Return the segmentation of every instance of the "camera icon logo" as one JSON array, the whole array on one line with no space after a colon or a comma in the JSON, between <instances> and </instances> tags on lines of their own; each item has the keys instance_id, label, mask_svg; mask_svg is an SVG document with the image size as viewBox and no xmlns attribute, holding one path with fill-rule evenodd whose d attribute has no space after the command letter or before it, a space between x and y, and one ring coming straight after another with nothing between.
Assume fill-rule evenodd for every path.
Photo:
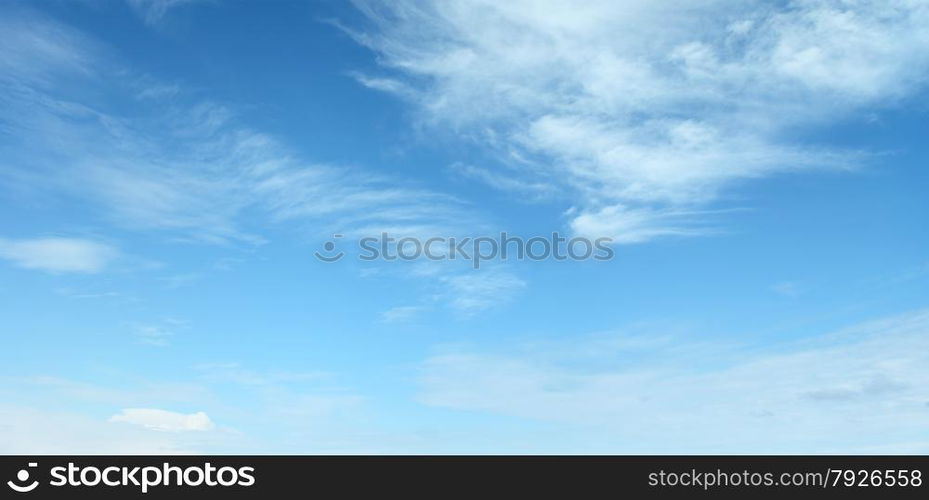
<instances>
[{"instance_id":1,"label":"camera icon logo","mask_svg":"<svg viewBox=\"0 0 929 500\"><path fill-rule=\"evenodd\" d=\"M17 492L23 493L24 492L29 492L33 490L40 484L37 480L29 484L25 484L30 478L30 472L26 469L20 469L16 475L16 482L12 481L8 481L7 484L10 488ZM28 462L28 468L35 468L39 465L35 462Z\"/></svg>"},{"instance_id":2,"label":"camera icon logo","mask_svg":"<svg viewBox=\"0 0 929 500\"><path fill-rule=\"evenodd\" d=\"M337 249L335 242L330 240L325 243L324 247L325 253L318 252L313 253L318 260L329 263L335 262L339 260L344 256L344 252L339 251L334 254L330 253ZM333 240L344 237L340 234L333 234Z\"/></svg>"}]
</instances>

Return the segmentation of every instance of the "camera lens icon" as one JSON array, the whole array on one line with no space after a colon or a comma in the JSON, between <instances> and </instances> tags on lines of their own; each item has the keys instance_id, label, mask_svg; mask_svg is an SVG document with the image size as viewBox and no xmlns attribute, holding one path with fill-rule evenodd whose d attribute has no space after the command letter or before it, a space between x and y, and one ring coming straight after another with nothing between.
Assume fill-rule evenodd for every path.
<instances>
[{"instance_id":1,"label":"camera lens icon","mask_svg":"<svg viewBox=\"0 0 929 500\"><path fill-rule=\"evenodd\" d=\"M29 492L35 489L40 484L37 480L29 484L25 484L30 478L30 472L26 469L20 469L16 475L16 482L12 481L8 481L7 484L10 488L17 492ZM39 465L35 462L31 462L27 464L29 468L34 468ZM22 483L24 484L17 484Z\"/></svg>"}]
</instances>

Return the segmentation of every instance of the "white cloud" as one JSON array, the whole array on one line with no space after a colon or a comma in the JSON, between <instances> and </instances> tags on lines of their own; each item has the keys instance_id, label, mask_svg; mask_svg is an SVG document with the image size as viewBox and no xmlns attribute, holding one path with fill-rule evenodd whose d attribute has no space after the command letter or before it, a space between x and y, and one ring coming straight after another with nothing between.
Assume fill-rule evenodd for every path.
<instances>
[{"instance_id":1,"label":"white cloud","mask_svg":"<svg viewBox=\"0 0 929 500\"><path fill-rule=\"evenodd\" d=\"M67 197L70 203L87 202L116 224L132 229L164 231L179 239L218 243L243 242L256 244L264 242L259 230L249 228L244 221L305 222L318 234L350 234L383 228L439 233L471 223L475 218L461 201L411 182L360 168L304 161L278 139L243 125L234 110L217 103L195 99L176 85L167 86L149 77L142 77L113 53L87 37L45 19L12 17L4 21L3 53L20 56L0 56L0 116L5 132L0 144L0 189ZM105 94L139 102L130 120L108 102L92 99L80 87L88 84ZM171 2L143 2L148 8L163 11Z\"/></svg>"},{"instance_id":2,"label":"white cloud","mask_svg":"<svg viewBox=\"0 0 929 500\"><path fill-rule=\"evenodd\" d=\"M660 2L651 0L517 1L461 0L408 3L355 0L371 25L350 31L357 40L377 52L389 76L362 76L361 83L396 93L413 102L426 123L445 126L494 150L505 165L528 165L519 184L486 174L477 174L498 188L554 181L572 193L579 208L574 225L594 227L621 242L634 243L665 235L697 234L693 227L671 224L674 213L691 212L715 200L720 191L740 181L758 179L779 172L855 166L866 157L860 152L806 145L785 138L800 128L827 124L853 113L893 104L922 90L929 74L929 5L919 0L798 0L777 3L735 0Z\"/></svg>"},{"instance_id":3,"label":"white cloud","mask_svg":"<svg viewBox=\"0 0 929 500\"><path fill-rule=\"evenodd\" d=\"M128 4L149 24L154 24L161 20L170 10L184 5L202 1L203 0L127 0Z\"/></svg>"},{"instance_id":4,"label":"white cloud","mask_svg":"<svg viewBox=\"0 0 929 500\"><path fill-rule=\"evenodd\" d=\"M116 455L133 454L170 455L204 453L203 443L191 441L189 433L156 433L137 426L117 426L94 417L66 411L52 411L28 407L2 406L0 410L0 425L4 430L4 438L0 443L0 452L7 454L40 455L45 454L111 454ZM234 436L226 435L221 438L228 443Z\"/></svg>"},{"instance_id":5,"label":"white cloud","mask_svg":"<svg viewBox=\"0 0 929 500\"><path fill-rule=\"evenodd\" d=\"M396 237L472 234L481 227L481 214L464 201L410 181L369 169L307 162L274 137L244 125L234 110L217 103L195 99L177 86L166 87L150 77L141 77L114 55L100 57L106 50L80 34L71 33L67 43L45 39L46 34L68 31L38 17L26 21L13 17L7 22L9 50L19 54L37 54L36 60L48 66L43 84L21 76L29 56L10 68L0 65L0 119L8 133L0 136L0 186L13 192L67 199L68 203L87 204L91 212L123 228L139 231L157 231L173 240L226 244L263 244L268 222L298 231L302 238L327 237L336 232L352 238L390 233ZM90 84L102 94L136 100L131 120L112 107L111 100L97 101L71 87L79 72L82 84ZM475 311L486 307L479 298L457 301L455 309ZM52 41L60 58L38 58ZM90 61L79 66L61 61Z\"/></svg>"},{"instance_id":6,"label":"white cloud","mask_svg":"<svg viewBox=\"0 0 929 500\"><path fill-rule=\"evenodd\" d=\"M8 377L0 383L0 428L10 430L9 439L0 440L0 452L90 453L239 453L250 450L257 453L295 453L339 451L334 442L349 438L368 421L362 418L367 412L366 399L358 393L336 385L333 374L322 371L253 370L235 363L219 362L186 368L181 365L168 380L153 381L141 372L107 373L106 380L100 383L74 380L52 376ZM184 414L163 409L192 407L199 411ZM114 415L113 408L125 408Z\"/></svg>"},{"instance_id":7,"label":"white cloud","mask_svg":"<svg viewBox=\"0 0 929 500\"><path fill-rule=\"evenodd\" d=\"M382 312L381 317L381 321L385 323L399 323L411 321L427 309L422 306L398 306Z\"/></svg>"},{"instance_id":8,"label":"white cloud","mask_svg":"<svg viewBox=\"0 0 929 500\"><path fill-rule=\"evenodd\" d=\"M214 425L205 412L199 412L188 414L178 413L159 409L127 408L109 418L109 422L116 422L127 423L144 427L148 429L162 431L205 431L213 429Z\"/></svg>"},{"instance_id":9,"label":"white cloud","mask_svg":"<svg viewBox=\"0 0 929 500\"><path fill-rule=\"evenodd\" d=\"M423 367L421 400L429 405L560 423L565 433L574 433L578 447L594 434L602 451L630 453L824 453L857 452L896 443L898 452L911 452L910 443L925 443L924 423L929 413L929 311L924 310L863 324L829 335L770 348L695 340L681 336L601 335L554 342L541 342L484 352L456 349L428 358Z\"/></svg>"},{"instance_id":10,"label":"white cloud","mask_svg":"<svg viewBox=\"0 0 929 500\"><path fill-rule=\"evenodd\" d=\"M22 239L18 240L0 239L0 259L5 259L23 268L40 270L57 273L62 272L89 273L96 273L101 271L119 254L116 249L108 245L88 240L72 238L40 238L36 239Z\"/></svg>"},{"instance_id":11,"label":"white cloud","mask_svg":"<svg viewBox=\"0 0 929 500\"><path fill-rule=\"evenodd\" d=\"M22 20L13 14L0 19L0 29L6 34L0 41L0 78L4 84L17 83L27 83L38 86L48 86L65 73L73 78L79 78L99 69L99 59L101 47L69 27L50 21L30 23L28 30L21 26ZM22 87L14 86L11 90L10 97L20 94L27 94ZM82 50L74 50L78 46Z\"/></svg>"},{"instance_id":12,"label":"white cloud","mask_svg":"<svg viewBox=\"0 0 929 500\"><path fill-rule=\"evenodd\" d=\"M665 210L649 208L629 208L618 204L603 207L597 210L584 213L573 218L571 222L571 228L574 233L594 239L607 235L616 243L621 244L645 242L656 237L672 235L683 236L700 234L707 231L699 222L698 213L685 211Z\"/></svg>"},{"instance_id":13,"label":"white cloud","mask_svg":"<svg viewBox=\"0 0 929 500\"><path fill-rule=\"evenodd\" d=\"M796 283L788 281L785 281L776 283L769 288L777 294L786 297L797 297L803 293L803 287L802 287Z\"/></svg>"},{"instance_id":14,"label":"white cloud","mask_svg":"<svg viewBox=\"0 0 929 500\"><path fill-rule=\"evenodd\" d=\"M525 282L513 274L507 271L494 269L473 270L468 273L441 277L440 281L443 285L443 290L440 295L447 300L450 307L459 313L469 316L488 309L498 307L510 301L517 292L526 286Z\"/></svg>"},{"instance_id":15,"label":"white cloud","mask_svg":"<svg viewBox=\"0 0 929 500\"><path fill-rule=\"evenodd\" d=\"M138 323L132 325L132 333L141 343L154 346L162 347L169 346L171 339L176 335L176 330L186 328L187 326L186 322L172 319L167 319L157 323Z\"/></svg>"},{"instance_id":16,"label":"white cloud","mask_svg":"<svg viewBox=\"0 0 929 500\"><path fill-rule=\"evenodd\" d=\"M494 170L460 163L450 165L450 170L460 176L478 180L500 190L517 192L528 196L530 201L553 197L557 192L557 188L550 183L543 181L528 181L523 179L518 172L506 173L501 173Z\"/></svg>"}]
</instances>

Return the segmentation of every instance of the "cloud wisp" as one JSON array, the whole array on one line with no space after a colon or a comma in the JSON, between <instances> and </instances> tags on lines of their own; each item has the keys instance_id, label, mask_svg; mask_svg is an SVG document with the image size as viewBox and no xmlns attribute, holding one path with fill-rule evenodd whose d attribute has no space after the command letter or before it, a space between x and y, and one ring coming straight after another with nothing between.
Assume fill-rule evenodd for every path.
<instances>
[{"instance_id":1,"label":"cloud wisp","mask_svg":"<svg viewBox=\"0 0 929 500\"><path fill-rule=\"evenodd\" d=\"M129 5L147 24L152 25L156 24L163 19L169 11L185 5L201 2L203 0L126 0Z\"/></svg>"},{"instance_id":2,"label":"cloud wisp","mask_svg":"<svg viewBox=\"0 0 929 500\"><path fill-rule=\"evenodd\" d=\"M120 63L112 51L73 29L43 18L31 18L27 22L13 18L4 21L3 54L17 54L0 58L0 117L5 133L0 141L0 186L15 192L38 192L89 205L99 217L133 230L162 231L176 238L213 243L262 243L264 231L253 221L280 222L308 221L319 234L388 228L427 232L449 232L449 228L472 221L458 199L373 170L307 161L272 136L243 125L233 109L218 103L194 98L175 86L171 92L161 92L164 86ZM117 97L133 104L131 116L109 103ZM112 98L105 100L91 97L102 92Z\"/></svg>"},{"instance_id":3,"label":"cloud wisp","mask_svg":"<svg viewBox=\"0 0 929 500\"><path fill-rule=\"evenodd\" d=\"M707 214L699 212L734 184L782 172L855 168L868 154L790 139L804 129L832 123L858 112L884 108L923 90L929 73L929 6L920 1L834 0L799 0L778 3L725 0L683 2L628 1L431 1L411 3L355 0L369 24L345 28L356 40L376 52L384 70L378 75L358 74L360 84L395 94L415 105L423 122L453 131L497 153L497 172L472 167L465 171L495 187L535 197L525 189L566 191L576 208L570 224L576 232L605 231L619 243L638 243L662 236L702 234Z\"/></svg>"},{"instance_id":4,"label":"cloud wisp","mask_svg":"<svg viewBox=\"0 0 929 500\"><path fill-rule=\"evenodd\" d=\"M159 234L173 241L250 246L265 244L269 232L285 227L306 240L338 233L356 237L387 233L411 237L472 233L484 225L480 212L461 199L376 169L309 162L275 137L244 125L233 108L191 96L177 85L167 87L151 77L138 74L111 50L77 30L43 18L30 18L28 23L13 16L5 21L4 53L18 56L0 56L0 120L6 133L0 136L0 189L59 199L83 208L97 221L133 231ZM72 255L83 249L86 261L58 264L64 270L99 271L104 260L90 261L91 247L70 244ZM22 244L9 243L8 258L23 265L51 269L53 265L22 254ZM132 104L132 116L110 104L116 98ZM164 335L140 335L149 342L166 343ZM450 296L454 309L477 309ZM446 269L443 274L451 277L458 271ZM93 99L102 92L112 99Z\"/></svg>"},{"instance_id":5,"label":"cloud wisp","mask_svg":"<svg viewBox=\"0 0 929 500\"><path fill-rule=\"evenodd\" d=\"M758 350L752 347L664 336L599 335L569 343L545 342L494 351L456 349L431 357L423 364L421 401L429 405L565 424L568 429L593 431L608 450L655 453L836 453L894 449L909 452L924 439L923 423L929 413L926 367L929 363L929 312L924 310L862 324L840 332L773 349Z\"/></svg>"},{"instance_id":6,"label":"cloud wisp","mask_svg":"<svg viewBox=\"0 0 929 500\"><path fill-rule=\"evenodd\" d=\"M203 412L198 412L187 414L158 409L140 408L126 408L109 418L109 422L138 425L151 430L176 432L195 431L207 431L216 427L207 414Z\"/></svg>"},{"instance_id":7,"label":"cloud wisp","mask_svg":"<svg viewBox=\"0 0 929 500\"><path fill-rule=\"evenodd\" d=\"M97 273L105 269L119 254L118 250L109 245L89 240L76 238L38 238L34 239L0 239L0 259L7 260L22 268L40 270L53 273Z\"/></svg>"}]
</instances>

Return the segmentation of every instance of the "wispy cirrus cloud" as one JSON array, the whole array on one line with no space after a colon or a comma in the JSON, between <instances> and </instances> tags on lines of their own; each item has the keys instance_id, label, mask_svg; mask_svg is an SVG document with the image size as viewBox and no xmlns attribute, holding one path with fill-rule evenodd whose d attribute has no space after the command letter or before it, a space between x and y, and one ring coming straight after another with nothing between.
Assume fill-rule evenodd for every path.
<instances>
[{"instance_id":1,"label":"wispy cirrus cloud","mask_svg":"<svg viewBox=\"0 0 929 500\"><path fill-rule=\"evenodd\" d=\"M469 261L446 261L425 263L393 262L367 268L366 279L406 280L411 279L428 282L415 304L393 307L381 313L379 320L384 323L398 323L413 320L431 310L446 310L461 319L468 319L481 314L506 307L530 284L515 271L514 267L506 264L485 266L480 269L473 269Z\"/></svg>"},{"instance_id":2,"label":"wispy cirrus cloud","mask_svg":"<svg viewBox=\"0 0 929 500\"><path fill-rule=\"evenodd\" d=\"M445 290L444 294L451 308L461 314L468 316L506 304L522 289L526 286L526 282L505 269L489 269L484 271L442 277L441 281Z\"/></svg>"},{"instance_id":3,"label":"wispy cirrus cloud","mask_svg":"<svg viewBox=\"0 0 929 500\"><path fill-rule=\"evenodd\" d=\"M201 3L206 0L127 0L127 2L146 23L151 25L160 22L170 10L187 5L195 3Z\"/></svg>"},{"instance_id":4,"label":"wispy cirrus cloud","mask_svg":"<svg viewBox=\"0 0 929 500\"><path fill-rule=\"evenodd\" d=\"M385 323L400 323L409 322L421 314L427 309L423 306L398 306L389 309L381 313L381 321Z\"/></svg>"},{"instance_id":5,"label":"wispy cirrus cloud","mask_svg":"<svg viewBox=\"0 0 929 500\"><path fill-rule=\"evenodd\" d=\"M130 229L163 231L177 238L219 243L239 242L262 243L262 231L243 222L248 219L275 222L305 221L320 234L383 227L449 232L448 228L473 221L461 200L376 170L307 161L272 136L244 125L234 110L219 103L193 98L176 85L168 86L138 74L105 47L72 29L43 18L12 16L2 22L6 32L0 64L0 123L5 133L0 138L0 186L15 192L51 193L75 203L89 204L100 217ZM98 96L101 92L134 103L131 117ZM98 90L92 93L84 92L88 86Z\"/></svg>"},{"instance_id":6,"label":"wispy cirrus cloud","mask_svg":"<svg viewBox=\"0 0 929 500\"><path fill-rule=\"evenodd\" d=\"M758 348L750 344L687 338L680 335L604 334L562 341L543 341L488 350L455 348L433 356L423 363L420 400L429 405L565 424L564 432L593 433L603 448L622 452L701 453L843 453L880 449L902 452L926 451L922 423L929 412L929 394L926 390L929 360L929 312L922 310L857 325L844 330L799 342Z\"/></svg>"},{"instance_id":7,"label":"wispy cirrus cloud","mask_svg":"<svg viewBox=\"0 0 929 500\"><path fill-rule=\"evenodd\" d=\"M173 240L217 244L265 244L269 225L285 226L305 239L338 233L355 238L388 232L394 235L428 237L436 235L467 234L482 226L481 213L461 199L377 169L318 163L306 160L275 137L245 125L234 109L222 104L193 97L177 84L168 85L136 72L109 49L77 31L44 18L10 18L4 21L9 36L2 42L10 52L22 55L0 66L0 122L6 134L0 137L0 189L59 199L86 209L97 221L138 232L157 233ZM445 294L455 310L475 311L487 308L472 284L464 295ZM131 116L109 104L117 97L133 104ZM168 337L153 331L139 337L151 343L165 343ZM449 277L453 289L461 289L465 282ZM94 98L102 92L111 98Z\"/></svg>"},{"instance_id":8,"label":"wispy cirrus cloud","mask_svg":"<svg viewBox=\"0 0 929 500\"><path fill-rule=\"evenodd\" d=\"M119 255L119 251L110 245L86 239L73 238L50 237L31 239L0 239L0 258L11 262L20 267L56 273L96 273L102 271Z\"/></svg>"},{"instance_id":9,"label":"wispy cirrus cloud","mask_svg":"<svg viewBox=\"0 0 929 500\"><path fill-rule=\"evenodd\" d=\"M197 412L190 414L186 414L159 409L143 408L126 408L109 418L109 422L138 425L151 430L178 432L189 431L207 431L216 427L207 414L203 412Z\"/></svg>"},{"instance_id":10,"label":"wispy cirrus cloud","mask_svg":"<svg viewBox=\"0 0 929 500\"><path fill-rule=\"evenodd\" d=\"M98 454L192 454L204 452L203 435L207 433L156 432L141 426L116 424L77 412L5 405L0 408L0 422L5 430L6 436L0 447L6 454L62 454L75 453ZM230 441L236 436L227 434L218 436L215 442Z\"/></svg>"},{"instance_id":11,"label":"wispy cirrus cloud","mask_svg":"<svg viewBox=\"0 0 929 500\"><path fill-rule=\"evenodd\" d=\"M177 334L178 330L186 329L188 326L185 321L174 319L165 319L157 322L141 323L136 323L131 325L131 330L133 335L140 343L158 347L164 347L169 346L173 337Z\"/></svg>"},{"instance_id":12,"label":"wispy cirrus cloud","mask_svg":"<svg viewBox=\"0 0 929 500\"><path fill-rule=\"evenodd\" d=\"M385 70L381 75L359 75L359 82L374 89L391 92L412 103L426 123L450 129L495 152L505 169L498 173L471 171L492 186L520 193L527 186L552 184L570 193L576 208L572 226L578 231L596 229L622 243L636 243L667 235L699 234L707 216L699 211L734 184L785 172L855 167L865 159L865 154L787 138L801 128L831 123L860 111L879 109L921 92L929 76L929 8L923 1L801 0L780 3L721 0L694 2L616 1L431 1L411 3L355 0L370 24L346 29L361 43L375 51ZM511 173L519 172L521 181L503 180Z\"/></svg>"}]
</instances>

